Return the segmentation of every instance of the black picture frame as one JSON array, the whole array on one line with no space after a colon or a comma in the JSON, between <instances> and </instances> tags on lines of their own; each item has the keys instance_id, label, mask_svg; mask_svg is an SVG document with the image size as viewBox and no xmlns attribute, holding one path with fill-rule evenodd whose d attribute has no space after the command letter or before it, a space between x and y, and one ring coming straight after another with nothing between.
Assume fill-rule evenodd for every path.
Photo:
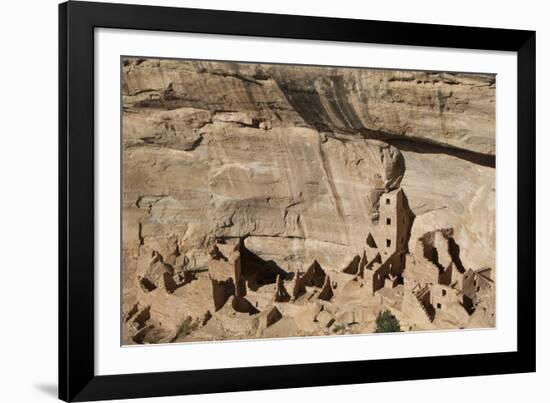
<instances>
[{"instance_id":1,"label":"black picture frame","mask_svg":"<svg viewBox=\"0 0 550 403\"><path fill-rule=\"evenodd\" d=\"M66 401L82 401L284 388L529 372L535 370L535 32L515 30L283 15L69 1L59 5L59 398ZM518 125L517 129L518 181L518 245L517 278L518 314L517 351L498 353L274 366L99 376L94 373L94 29L99 27L126 29L217 34L350 42L509 51L517 52L518 81L517 85Z\"/></svg>"}]
</instances>

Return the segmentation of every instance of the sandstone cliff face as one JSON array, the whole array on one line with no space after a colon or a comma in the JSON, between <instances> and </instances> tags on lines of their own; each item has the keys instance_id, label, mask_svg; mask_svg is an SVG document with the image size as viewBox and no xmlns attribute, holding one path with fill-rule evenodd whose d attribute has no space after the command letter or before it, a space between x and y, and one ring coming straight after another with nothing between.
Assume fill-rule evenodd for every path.
<instances>
[{"instance_id":1,"label":"sandstone cliff face","mask_svg":"<svg viewBox=\"0 0 550 403\"><path fill-rule=\"evenodd\" d=\"M398 187L406 171L404 186L417 219L417 228L446 225L455 227L459 240L468 246L480 244L494 251L494 168L466 160L449 148L476 152L470 154L486 160L494 153L494 78L489 76L359 69L346 69L227 63L128 59L123 66L124 197L125 214L137 218L124 221L131 226L125 233L125 247L176 242L194 266L204 265L206 246L213 236L238 237L248 236L247 243L255 252L293 264L292 259L305 260L312 251L324 264L346 264L346 249L364 241L377 210L376 206L380 192ZM411 140L402 152L387 143L370 139ZM488 265L494 256L472 259L471 265ZM296 251L282 258L279 253L287 250Z\"/></svg>"},{"instance_id":2,"label":"sandstone cliff face","mask_svg":"<svg viewBox=\"0 0 550 403\"><path fill-rule=\"evenodd\" d=\"M215 237L247 237L247 245L255 251L277 258L304 260L306 251L315 251L323 256L308 256L332 265L345 264L347 250L354 251L363 244L376 214L376 204L381 193L398 185L404 172L403 158L397 149L377 141L351 140L346 142L322 137L312 129L273 128L269 132L228 123L214 123L203 127L201 145L192 151L150 146L127 148L124 156L126 201L125 213L139 216L138 220L128 219L128 236L134 235L133 242L125 243L127 248L137 248L141 245L167 255L174 235L180 252L186 253L192 266L199 267L205 263L207 249ZM289 249L297 252L288 254Z\"/></svg>"},{"instance_id":3,"label":"sandstone cliff face","mask_svg":"<svg viewBox=\"0 0 550 403\"><path fill-rule=\"evenodd\" d=\"M222 118L226 120L237 121L247 115L240 123L249 125L262 120L289 127L309 127L321 132L333 132L384 138L403 138L493 155L495 151L495 76L481 75L358 69L308 67L256 64L176 61L172 60L128 60L124 68L123 92L125 105L163 109L192 108L210 112L228 111L233 113Z\"/></svg>"},{"instance_id":4,"label":"sandstone cliff face","mask_svg":"<svg viewBox=\"0 0 550 403\"><path fill-rule=\"evenodd\" d=\"M495 77L483 75L288 66L128 58L123 64L123 233L124 277L129 279L147 272L153 251L165 260L155 278L161 280L164 263L176 270L206 269L210 251L217 239L243 239L246 248L267 261L271 260L292 273L316 260L324 267L343 270L364 246L368 235L377 223L380 194L402 187L415 218L410 239L411 247L421 235L436 228L454 228L454 238L465 253L460 254L465 267L495 267L494 201L495 197ZM139 296L133 280L124 281L124 311L129 311L138 300L144 307L160 290ZM163 322L169 322L173 310L203 312L208 307L184 306L176 296L162 294ZM180 293L199 294L209 288L201 279Z\"/></svg>"},{"instance_id":5,"label":"sandstone cliff face","mask_svg":"<svg viewBox=\"0 0 550 403\"><path fill-rule=\"evenodd\" d=\"M411 208L416 216L410 240L409 250L420 235L435 228L453 228L455 239L463 252L461 257L465 266L473 268L486 266L495 268L495 252L496 248L495 229L495 175L493 167L478 164L444 153L435 153L425 154L412 151L402 151L407 166L402 185L406 190Z\"/></svg>"}]
</instances>

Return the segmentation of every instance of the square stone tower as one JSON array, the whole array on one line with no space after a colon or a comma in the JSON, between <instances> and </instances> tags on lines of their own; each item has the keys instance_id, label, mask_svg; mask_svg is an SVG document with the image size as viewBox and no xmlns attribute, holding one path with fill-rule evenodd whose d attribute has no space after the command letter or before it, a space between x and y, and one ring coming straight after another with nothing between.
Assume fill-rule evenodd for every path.
<instances>
[{"instance_id":1,"label":"square stone tower","mask_svg":"<svg viewBox=\"0 0 550 403\"><path fill-rule=\"evenodd\" d=\"M379 203L379 218L377 235L378 247L382 255L382 261L396 253L400 254L407 251L408 244L413 217L414 217L408 205L408 202L402 189L400 188L381 195Z\"/></svg>"}]
</instances>

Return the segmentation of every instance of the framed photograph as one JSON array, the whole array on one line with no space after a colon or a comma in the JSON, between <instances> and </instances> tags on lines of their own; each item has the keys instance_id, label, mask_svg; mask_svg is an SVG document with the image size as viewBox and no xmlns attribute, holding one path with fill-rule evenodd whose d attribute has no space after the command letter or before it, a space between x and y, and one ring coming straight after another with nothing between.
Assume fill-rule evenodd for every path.
<instances>
[{"instance_id":1,"label":"framed photograph","mask_svg":"<svg viewBox=\"0 0 550 403\"><path fill-rule=\"evenodd\" d=\"M60 169L59 312L59 397L66 402L528 372L535 371L535 32L529 31L98 3L70 2L59 5L59 165Z\"/></svg>"}]
</instances>

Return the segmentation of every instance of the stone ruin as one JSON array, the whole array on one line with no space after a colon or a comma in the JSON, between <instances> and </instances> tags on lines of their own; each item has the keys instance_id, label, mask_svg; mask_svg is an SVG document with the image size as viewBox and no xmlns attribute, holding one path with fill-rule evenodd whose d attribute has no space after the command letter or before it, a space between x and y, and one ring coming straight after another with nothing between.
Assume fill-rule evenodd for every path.
<instances>
[{"instance_id":1,"label":"stone ruin","mask_svg":"<svg viewBox=\"0 0 550 403\"><path fill-rule=\"evenodd\" d=\"M414 242L414 250L409 251L411 229L415 218L402 188L381 195L377 225L367 234L363 249L342 268L325 268L314 259L303 271L285 270L272 261L266 261L245 247L243 238L218 239L211 247L207 267L193 270L167 263L158 252L153 252L137 277L143 296L125 315L123 325L125 337L135 343L233 339L263 337L282 337L347 333L364 333L374 331L374 321L379 312L387 308L400 320L402 330L416 330L495 326L494 283L491 268L465 269L460 258L460 249L454 240L452 228L440 229L425 233ZM186 320L174 320L179 316Z\"/></svg>"}]
</instances>

